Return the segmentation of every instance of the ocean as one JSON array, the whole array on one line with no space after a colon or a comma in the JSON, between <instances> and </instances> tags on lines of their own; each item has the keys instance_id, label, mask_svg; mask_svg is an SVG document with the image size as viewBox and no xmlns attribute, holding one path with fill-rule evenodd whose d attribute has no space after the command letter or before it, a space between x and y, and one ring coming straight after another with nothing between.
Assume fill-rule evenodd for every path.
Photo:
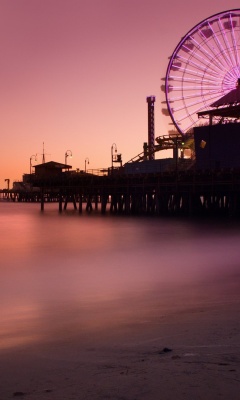
<instances>
[{"instance_id":1,"label":"ocean","mask_svg":"<svg viewBox=\"0 0 240 400\"><path fill-rule=\"evenodd\" d=\"M100 212L79 214L70 207L60 214L56 203L46 204L44 212L40 212L40 204L32 203L12 203L1 201L0 206L0 226L1 230L0 253L0 351L47 343L78 341L90 347L98 340L117 341L119 337L123 338L130 330L134 331L133 340L140 340L142 326L146 328L162 316L181 312L192 307L202 307L204 303L221 304L224 292L224 298L234 302L239 295L240 269L239 247L240 239L239 223L230 220L218 221L196 220L171 218L120 216L107 214L103 216Z\"/></svg>"}]
</instances>

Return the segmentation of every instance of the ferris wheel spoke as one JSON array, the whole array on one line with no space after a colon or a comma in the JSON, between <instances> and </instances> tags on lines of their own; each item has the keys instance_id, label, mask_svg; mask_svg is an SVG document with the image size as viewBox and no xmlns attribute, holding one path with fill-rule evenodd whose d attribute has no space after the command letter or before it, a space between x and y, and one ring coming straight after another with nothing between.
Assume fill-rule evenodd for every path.
<instances>
[{"instance_id":1,"label":"ferris wheel spoke","mask_svg":"<svg viewBox=\"0 0 240 400\"><path fill-rule=\"evenodd\" d=\"M209 58L205 58L202 53L198 52L200 53L193 53L192 56L193 57L201 63L207 69L218 74L218 75L222 73L223 65L219 63L216 61L216 57Z\"/></svg>"},{"instance_id":2,"label":"ferris wheel spoke","mask_svg":"<svg viewBox=\"0 0 240 400\"><path fill-rule=\"evenodd\" d=\"M185 77L186 74L184 75L184 81L190 83L200 83L200 82L204 84L215 84L216 86L216 80L212 79L208 79L205 77L199 77L199 75L193 71L191 72L186 70L185 72L187 72L189 76L189 77ZM171 75L169 78L170 82L171 80L176 81L182 81L183 79L181 76L177 76ZM190 77L190 75L194 76L192 77Z\"/></svg>"},{"instance_id":3,"label":"ferris wheel spoke","mask_svg":"<svg viewBox=\"0 0 240 400\"><path fill-rule=\"evenodd\" d=\"M187 59L181 56L179 56L179 59L184 63L187 65L191 65L191 66L196 68L204 74L205 74L206 70L206 66L205 68L199 63L194 62L191 58L191 60L187 60ZM214 78L219 76L219 74L218 72L213 70L214 71L208 71L208 75L213 77Z\"/></svg>"},{"instance_id":4,"label":"ferris wheel spoke","mask_svg":"<svg viewBox=\"0 0 240 400\"><path fill-rule=\"evenodd\" d=\"M171 103L174 102L192 100L190 99L198 98L202 99L203 95L205 97L209 96L208 100L209 99L213 99L215 100L218 96L219 98L219 93L217 90L217 95L215 91L213 95L213 91L209 92L210 91L206 92L200 91L198 93L194 93L190 95L187 95L183 96L183 95L176 97L171 97Z\"/></svg>"},{"instance_id":5,"label":"ferris wheel spoke","mask_svg":"<svg viewBox=\"0 0 240 400\"><path fill-rule=\"evenodd\" d=\"M194 42L196 47L200 53L201 53L203 58L205 58L209 60L211 64L217 66L217 68L221 70L222 68L222 64L214 49L212 48L210 54L206 47L208 47L205 43L205 46L204 46L195 39L193 38L195 37L191 37L192 41Z\"/></svg>"},{"instance_id":6,"label":"ferris wheel spoke","mask_svg":"<svg viewBox=\"0 0 240 400\"><path fill-rule=\"evenodd\" d=\"M183 122L187 117L188 116L190 117L194 115L194 116L199 112L205 109L204 105L199 106L201 107L196 108L190 112L190 110L187 114L183 115L179 120L178 118L178 122ZM184 108L181 110L177 110L180 111L184 110ZM200 104L198 103L194 105ZM195 121L196 123L196 118Z\"/></svg>"},{"instance_id":7,"label":"ferris wheel spoke","mask_svg":"<svg viewBox=\"0 0 240 400\"><path fill-rule=\"evenodd\" d=\"M204 69L203 71L195 69L192 69L188 68L188 64L186 64L186 67L177 66L179 67L173 71L177 73L182 72L185 76L186 74L190 75L200 77L203 79L215 82L216 81L216 77L219 77L219 74L214 75L214 76L204 73ZM172 79L177 79L179 75L169 75L169 80Z\"/></svg>"},{"instance_id":8,"label":"ferris wheel spoke","mask_svg":"<svg viewBox=\"0 0 240 400\"><path fill-rule=\"evenodd\" d=\"M229 70L228 76L224 79L227 81L231 82L235 79L236 81L236 77L235 72L234 70L230 71Z\"/></svg>"},{"instance_id":9,"label":"ferris wheel spoke","mask_svg":"<svg viewBox=\"0 0 240 400\"><path fill-rule=\"evenodd\" d=\"M194 101L196 102L189 103L185 103L180 107L173 108L174 111L177 112L184 110L187 105L189 107L187 108L192 107L193 107L200 104L201 103L203 102L201 101L202 102L198 101ZM191 115L195 113L196 113L195 109L191 114Z\"/></svg>"},{"instance_id":10,"label":"ferris wheel spoke","mask_svg":"<svg viewBox=\"0 0 240 400\"><path fill-rule=\"evenodd\" d=\"M235 61L236 65L239 65L239 58L237 48L236 39L234 29L234 21L232 19L232 15L230 15L231 30L231 34L232 40L234 51Z\"/></svg>"},{"instance_id":11,"label":"ferris wheel spoke","mask_svg":"<svg viewBox=\"0 0 240 400\"><path fill-rule=\"evenodd\" d=\"M234 67L235 63L234 62L234 58L232 56L232 52L230 52L230 47L231 47L229 43L228 38L226 34L225 29L223 27L221 19L219 19L218 23L219 23L221 35L225 45L225 52L228 56L230 63L229 65L232 67Z\"/></svg>"},{"instance_id":12,"label":"ferris wheel spoke","mask_svg":"<svg viewBox=\"0 0 240 400\"><path fill-rule=\"evenodd\" d=\"M210 61L211 65L215 65L217 68L217 69L221 71L222 69L222 65L219 60L218 57L215 56L215 54L211 54L199 43L193 37L192 39L195 43L195 44L199 51L202 55L201 59L204 59L204 57Z\"/></svg>"},{"instance_id":13,"label":"ferris wheel spoke","mask_svg":"<svg viewBox=\"0 0 240 400\"><path fill-rule=\"evenodd\" d=\"M193 122L190 126L189 124L185 129L185 131L189 130L192 126L196 124L196 118L194 118L194 121L193 121L192 116L195 116L197 113L202 111L205 110L205 105L203 105L201 106L197 108L196 108L187 114L186 114L179 118L178 118L177 122L181 124L185 119L186 121L186 118L191 117L191 119Z\"/></svg>"},{"instance_id":14,"label":"ferris wheel spoke","mask_svg":"<svg viewBox=\"0 0 240 400\"><path fill-rule=\"evenodd\" d=\"M192 116L188 113L187 113L182 116L182 117L177 119L177 123L180 124L185 120L190 119L188 118Z\"/></svg>"},{"instance_id":15,"label":"ferris wheel spoke","mask_svg":"<svg viewBox=\"0 0 240 400\"><path fill-rule=\"evenodd\" d=\"M222 63L220 61L221 56L223 59L222 61L227 64L225 65L227 66L229 65L228 61L230 61L224 57L221 53L224 52L223 48L221 48L221 45L217 47L217 49L213 46L213 40L207 40L205 44L208 49L220 63L221 67L222 65ZM202 26L200 30L199 28L199 34L206 39L207 39L205 36L202 31ZM208 27L208 31L211 31L211 36L208 32L208 34L211 38L212 39L212 37L214 34L213 30L209 28ZM220 50L220 54L215 50L219 49L217 50Z\"/></svg>"},{"instance_id":16,"label":"ferris wheel spoke","mask_svg":"<svg viewBox=\"0 0 240 400\"><path fill-rule=\"evenodd\" d=\"M165 93L169 114L178 130L183 134L195 126L199 125L198 113L203 110L207 110L211 108L211 104L235 88L240 76L240 9L236 9L216 14L204 20L190 30L185 37L182 38L174 51L168 65L165 83Z\"/></svg>"},{"instance_id":17,"label":"ferris wheel spoke","mask_svg":"<svg viewBox=\"0 0 240 400\"><path fill-rule=\"evenodd\" d=\"M185 61L187 64L191 62L194 65L199 69L203 69L204 68L199 66L204 65L207 66L208 68L216 74L218 74L220 70L221 72L222 66L215 57L211 57L210 55L204 53L200 47L198 48L198 52L191 49L189 51L191 58L187 59L185 57ZM193 59L195 59L199 62L194 62ZM206 59L207 56L207 60Z\"/></svg>"},{"instance_id":18,"label":"ferris wheel spoke","mask_svg":"<svg viewBox=\"0 0 240 400\"><path fill-rule=\"evenodd\" d=\"M194 91L198 92L200 90L210 90L208 89L216 90L219 94L219 89L216 89L216 86L201 86L197 85L199 86L177 86L173 87L169 86L170 91L181 91L183 90L187 92L188 91Z\"/></svg>"},{"instance_id":19,"label":"ferris wheel spoke","mask_svg":"<svg viewBox=\"0 0 240 400\"><path fill-rule=\"evenodd\" d=\"M225 50L222 45L218 38L218 37L211 24L209 22L209 26L212 31L213 35L213 38L215 43L218 48L220 53L218 54L221 54L227 66L227 67L231 66L231 62L230 62L229 58L226 53Z\"/></svg>"}]
</instances>

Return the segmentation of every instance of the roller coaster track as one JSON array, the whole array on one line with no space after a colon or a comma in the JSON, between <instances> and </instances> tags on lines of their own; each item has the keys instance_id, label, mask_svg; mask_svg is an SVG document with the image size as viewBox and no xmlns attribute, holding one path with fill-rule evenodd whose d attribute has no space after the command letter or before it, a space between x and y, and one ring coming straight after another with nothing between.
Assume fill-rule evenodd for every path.
<instances>
[{"instance_id":1,"label":"roller coaster track","mask_svg":"<svg viewBox=\"0 0 240 400\"><path fill-rule=\"evenodd\" d=\"M135 162L140 162L149 158L149 155L153 154L159 151L164 150L179 148L186 149L193 149L193 137L191 136L184 138L182 135L178 134L174 134L176 135L170 134L172 135L164 135L160 136L155 139L158 144L154 146L154 150L152 151L147 150L147 152L144 151L140 153L131 159L126 163L124 165L128 163Z\"/></svg>"}]
</instances>

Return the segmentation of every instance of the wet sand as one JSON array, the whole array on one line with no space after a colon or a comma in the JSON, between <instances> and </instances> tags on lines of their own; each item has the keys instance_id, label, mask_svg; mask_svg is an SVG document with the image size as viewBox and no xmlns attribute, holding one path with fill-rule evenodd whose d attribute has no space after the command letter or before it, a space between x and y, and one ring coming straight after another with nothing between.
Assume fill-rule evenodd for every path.
<instances>
[{"instance_id":1,"label":"wet sand","mask_svg":"<svg viewBox=\"0 0 240 400\"><path fill-rule=\"evenodd\" d=\"M51 338L47 338L43 341L7 349L1 351L0 384L0 400L13 398L67 400L83 399L90 400L105 399L132 400L144 399L153 400L162 399L166 400L239 399L240 385L240 312L239 277L233 276L214 283L207 283L177 292L170 299L167 295L164 308L149 295L142 303L131 320L123 318L111 326L86 332L84 328Z\"/></svg>"}]
</instances>

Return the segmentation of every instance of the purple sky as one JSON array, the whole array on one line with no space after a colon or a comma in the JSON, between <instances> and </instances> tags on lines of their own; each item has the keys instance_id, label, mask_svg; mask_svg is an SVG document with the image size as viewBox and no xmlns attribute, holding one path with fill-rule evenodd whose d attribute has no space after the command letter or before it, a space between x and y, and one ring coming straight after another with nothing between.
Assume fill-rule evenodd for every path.
<instances>
[{"instance_id":1,"label":"purple sky","mask_svg":"<svg viewBox=\"0 0 240 400\"><path fill-rule=\"evenodd\" d=\"M22 173L29 173L30 156L38 152L38 163L42 162L42 147L45 142L45 161L65 162L65 152L70 149L74 157L67 162L75 168L84 169L85 159L89 158L89 168L94 169L111 166L111 147L113 143L117 144L118 153L122 153L124 163L142 151L143 142L147 140L147 109L146 96L156 95L155 112L155 136L169 133L171 119L163 115L161 111L166 96L159 90L165 76L169 58L180 40L191 28L204 19L216 13L230 9L239 8L239 0L210 0L180 2L176 0L165 2L156 0L0 0L0 26L1 72L0 77L1 93L0 100L1 116L0 121L1 137L0 188L6 187L5 179L22 180ZM157 158L171 155L157 154Z\"/></svg>"}]
</instances>

